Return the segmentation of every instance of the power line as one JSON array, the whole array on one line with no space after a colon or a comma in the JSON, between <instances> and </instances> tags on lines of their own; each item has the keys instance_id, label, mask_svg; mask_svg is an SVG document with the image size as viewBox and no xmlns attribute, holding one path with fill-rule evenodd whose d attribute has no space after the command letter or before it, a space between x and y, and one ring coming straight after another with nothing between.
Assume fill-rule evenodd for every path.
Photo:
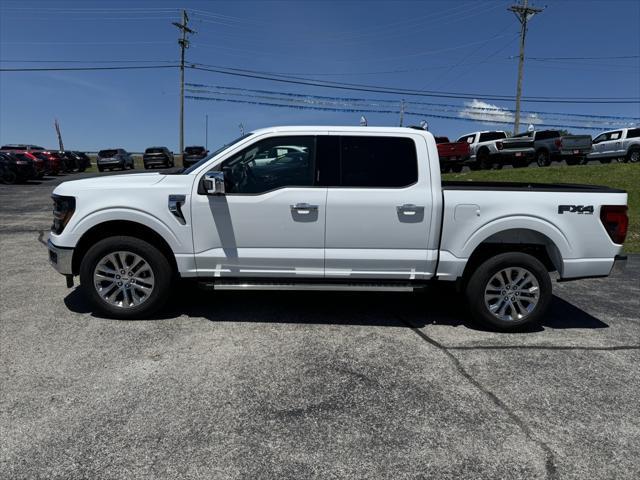
<instances>
[{"instance_id":1,"label":"power line","mask_svg":"<svg viewBox=\"0 0 640 480\"><path fill-rule=\"evenodd\" d=\"M307 98L348 102L370 102L398 104L401 99L385 99L373 98L351 97L337 97L309 94L304 94L261 89L255 89L205 84L186 82L185 86L190 87L209 89L228 90L247 93L257 93L271 95L278 95L296 98ZM523 111L523 113L547 115L553 115L592 118L627 120L640 120L640 117L611 116L607 115L581 114L543 111ZM417 105L460 108L462 105L414 101L406 103L412 106ZM466 106L465 108L481 111L489 111L496 110L496 107L476 107ZM515 110L500 107L500 111L514 113Z\"/></svg>"},{"instance_id":2,"label":"power line","mask_svg":"<svg viewBox=\"0 0 640 480\"><path fill-rule=\"evenodd\" d=\"M209 68L198 66L200 64L192 64L187 67L195 70L204 71L248 78L253 78L285 83L355 91L362 91L403 95L444 98L458 98L471 100L479 98L496 101L506 101L513 100L513 97L475 93L433 92L371 85L349 84L308 79L302 80L264 75L259 73L248 73L222 70L218 68ZM605 98L574 98L552 97L524 97L521 101L533 103L614 103L624 104L640 103L640 98L623 98L619 97Z\"/></svg>"},{"instance_id":3,"label":"power line","mask_svg":"<svg viewBox=\"0 0 640 480\"><path fill-rule=\"evenodd\" d=\"M113 70L129 70L152 69L177 68L177 65L153 65L151 66L116 66L94 67L43 67L21 68L0 68L0 72L23 72L56 71L90 71Z\"/></svg>"},{"instance_id":4,"label":"power line","mask_svg":"<svg viewBox=\"0 0 640 480\"><path fill-rule=\"evenodd\" d=\"M205 97L191 95L187 95L186 98L194 100L224 102L259 105L264 106L305 110L328 111L336 112L365 113L398 114L398 110L361 109L357 108L322 107L305 105L286 105L268 102L262 102L247 100L231 99L227 98ZM404 111L404 115L407 115L424 118L436 118L469 121L478 123L511 125L512 121L488 120L483 120L456 116L427 113ZM548 127L559 128L568 128L590 130L603 130L604 128L577 125L549 124L543 124Z\"/></svg>"}]
</instances>

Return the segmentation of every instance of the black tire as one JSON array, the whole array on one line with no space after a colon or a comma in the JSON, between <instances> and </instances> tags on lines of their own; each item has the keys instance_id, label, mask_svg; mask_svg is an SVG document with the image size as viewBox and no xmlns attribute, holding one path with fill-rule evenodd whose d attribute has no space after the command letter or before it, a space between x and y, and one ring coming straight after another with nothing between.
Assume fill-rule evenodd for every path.
<instances>
[{"instance_id":1,"label":"black tire","mask_svg":"<svg viewBox=\"0 0 640 480\"><path fill-rule=\"evenodd\" d=\"M451 169L454 173L458 173L462 172L463 166L461 165L455 165L451 167Z\"/></svg>"},{"instance_id":2,"label":"black tire","mask_svg":"<svg viewBox=\"0 0 640 480\"><path fill-rule=\"evenodd\" d=\"M82 260L80 267L80 285L85 294L90 300L96 311L110 318L129 319L145 318L157 311L163 306L168 296L174 275L171 265L165 255L152 245L136 237L122 236L113 236L98 242L89 249ZM155 282L153 289L147 298L140 305L124 308L112 305L102 298L94 285L94 271L100 260L110 253L124 251L134 253L146 261L152 272Z\"/></svg>"},{"instance_id":3,"label":"black tire","mask_svg":"<svg viewBox=\"0 0 640 480\"><path fill-rule=\"evenodd\" d=\"M449 173L450 171L450 167L445 165L446 166L441 166L440 169L442 174Z\"/></svg>"},{"instance_id":4,"label":"black tire","mask_svg":"<svg viewBox=\"0 0 640 480\"><path fill-rule=\"evenodd\" d=\"M465 293L471 313L475 320L501 331L513 331L538 324L548 310L552 297L552 283L546 268L536 257L520 252L507 252L488 259L478 266L472 273L466 286ZM508 268L520 268L525 269L536 278L539 288L539 295L537 304L533 307L532 311L519 319L503 320L491 312L485 301L485 291L491 279L500 271ZM526 303L524 295L521 300ZM504 289L499 295L504 294Z\"/></svg>"},{"instance_id":5,"label":"black tire","mask_svg":"<svg viewBox=\"0 0 640 480\"><path fill-rule=\"evenodd\" d=\"M97 166L98 172L102 172L104 171L103 167L98 166L98 168Z\"/></svg>"},{"instance_id":6,"label":"black tire","mask_svg":"<svg viewBox=\"0 0 640 480\"><path fill-rule=\"evenodd\" d=\"M551 164L551 160L549 154L549 152L545 150L541 150L537 152L536 157L536 162L539 167L547 167Z\"/></svg>"},{"instance_id":7,"label":"black tire","mask_svg":"<svg viewBox=\"0 0 640 480\"><path fill-rule=\"evenodd\" d=\"M477 169L480 170L484 170L491 169L492 166L490 162L490 155L488 150L485 149L481 149L477 154Z\"/></svg>"},{"instance_id":8,"label":"black tire","mask_svg":"<svg viewBox=\"0 0 640 480\"><path fill-rule=\"evenodd\" d=\"M15 172L14 172L10 170L5 170L2 175L2 183L8 184L13 185L11 184L16 184L18 181L18 177Z\"/></svg>"},{"instance_id":9,"label":"black tire","mask_svg":"<svg viewBox=\"0 0 640 480\"><path fill-rule=\"evenodd\" d=\"M640 162L640 149L636 148L632 148L634 149L630 149L625 159L626 164L627 163L636 163Z\"/></svg>"}]
</instances>

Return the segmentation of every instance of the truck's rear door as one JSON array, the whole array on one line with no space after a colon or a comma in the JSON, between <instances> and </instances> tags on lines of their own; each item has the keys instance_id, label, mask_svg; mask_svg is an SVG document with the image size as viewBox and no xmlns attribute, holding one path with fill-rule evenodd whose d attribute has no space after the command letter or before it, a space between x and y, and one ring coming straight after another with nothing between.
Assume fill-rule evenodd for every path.
<instances>
[{"instance_id":1,"label":"truck's rear door","mask_svg":"<svg viewBox=\"0 0 640 480\"><path fill-rule=\"evenodd\" d=\"M325 245L325 278L367 278L405 280L419 280L431 277L434 271L437 251L431 252L427 248L433 211L428 161L418 162L418 158L428 159L427 146L423 135L396 136L380 134L344 135L336 134L334 138L339 169L338 184L328 188Z\"/></svg>"}]
</instances>

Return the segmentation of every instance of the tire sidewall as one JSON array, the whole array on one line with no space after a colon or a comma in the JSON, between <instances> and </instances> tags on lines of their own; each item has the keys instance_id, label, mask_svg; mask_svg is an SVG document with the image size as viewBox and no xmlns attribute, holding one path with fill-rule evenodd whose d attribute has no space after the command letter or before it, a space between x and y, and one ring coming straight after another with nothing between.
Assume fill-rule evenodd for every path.
<instances>
[{"instance_id":1,"label":"tire sidewall","mask_svg":"<svg viewBox=\"0 0 640 480\"><path fill-rule=\"evenodd\" d=\"M471 276L466 289L466 295L469 307L474 318L484 324L503 331L517 330L527 326L538 324L548 309L552 298L552 283L546 268L540 261L531 255L519 252L511 252L498 255L487 260L479 266ZM533 312L523 319L518 321L504 321L494 316L485 305L484 296L485 288L488 282L494 274L503 269L511 267L523 267L533 274L538 282L540 294L538 302Z\"/></svg>"},{"instance_id":2,"label":"tire sidewall","mask_svg":"<svg viewBox=\"0 0 640 480\"><path fill-rule=\"evenodd\" d=\"M155 312L164 305L169 292L173 276L172 268L164 254L152 245L145 241L134 237L117 236L107 238L98 242L89 249L82 260L80 267L80 285L98 312L110 318L130 319L143 318ZM119 308L106 303L100 296L94 286L93 278L95 267L104 256L115 251L129 251L142 257L149 265L153 272L155 281L154 289L149 298L136 307L126 308Z\"/></svg>"}]
</instances>

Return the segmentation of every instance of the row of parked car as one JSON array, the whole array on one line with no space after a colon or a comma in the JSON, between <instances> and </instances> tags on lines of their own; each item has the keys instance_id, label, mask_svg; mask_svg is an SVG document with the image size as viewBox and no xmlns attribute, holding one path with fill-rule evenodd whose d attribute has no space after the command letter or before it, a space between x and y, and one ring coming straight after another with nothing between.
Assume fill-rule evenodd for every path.
<instances>
[{"instance_id":1,"label":"row of parked car","mask_svg":"<svg viewBox=\"0 0 640 480\"><path fill-rule=\"evenodd\" d=\"M119 169L124 170L128 168L135 168L134 161L132 155L124 149L120 148L100 150L97 155L96 163L99 171ZM166 147L160 146L148 147L144 152L142 157L144 169L161 168L170 168L175 166L175 158L173 152ZM187 167L206 157L209 152L205 147L199 146L187 146L183 155L182 161L183 167Z\"/></svg>"},{"instance_id":2,"label":"row of parked car","mask_svg":"<svg viewBox=\"0 0 640 480\"><path fill-rule=\"evenodd\" d=\"M564 160L568 165L578 165L593 160L598 160L602 163L610 163L615 160L634 163L640 161L640 128L622 128L600 134L593 139L590 135L568 135L558 130L532 130L509 137L505 131L485 131L470 133L462 136L455 142L450 142L447 137L436 137L442 172L460 172L465 165L474 170L491 169L499 169L506 165L517 167L525 167L535 162L539 167L548 167L552 162Z\"/></svg>"},{"instance_id":3,"label":"row of parked car","mask_svg":"<svg viewBox=\"0 0 640 480\"><path fill-rule=\"evenodd\" d=\"M0 146L0 181L11 184L44 177L46 175L56 175L76 171L81 172L90 166L90 159L84 152L74 151L62 151L48 150L36 145L15 144Z\"/></svg>"},{"instance_id":4,"label":"row of parked car","mask_svg":"<svg viewBox=\"0 0 640 480\"><path fill-rule=\"evenodd\" d=\"M50 150L37 145L27 144L12 144L0 146L0 182L7 184L19 183L34 179L40 179L47 175L59 175L60 173L83 172L91 165L91 159L85 152ZM133 156L122 148L99 150L96 159L96 163L98 171L118 169L122 170L135 168ZM143 164L145 169L160 167L170 168L175 166L174 154L167 147L148 147L143 154ZM206 157L209 152L204 146L190 146L185 148L182 163L185 168Z\"/></svg>"}]
</instances>

